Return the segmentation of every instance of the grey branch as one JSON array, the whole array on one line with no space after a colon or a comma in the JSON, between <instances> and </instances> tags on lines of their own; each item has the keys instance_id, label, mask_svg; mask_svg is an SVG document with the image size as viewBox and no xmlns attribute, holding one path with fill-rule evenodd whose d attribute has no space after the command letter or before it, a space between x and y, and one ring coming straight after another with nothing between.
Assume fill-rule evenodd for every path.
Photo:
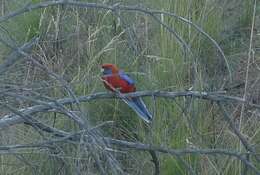
<instances>
[{"instance_id":1,"label":"grey branch","mask_svg":"<svg viewBox=\"0 0 260 175\"><path fill-rule=\"evenodd\" d=\"M256 104L254 104L239 97L225 95L214 92L210 92L188 91L175 92L159 91L137 91L139 92L130 93L122 95L125 97L129 97L130 96L135 97L140 96L148 96L164 98L174 99L178 97L189 97L202 99L217 102L229 102L248 105L250 107L260 109L260 105ZM63 105L65 105L77 103L75 98L65 98L61 99L55 101L57 102L50 102L45 105L37 105L26 108L20 109L19 111L24 113L26 115L32 115L37 113L51 110L57 108L57 103ZM106 99L119 98L123 98L116 95L117 94L111 93L100 92L98 93L92 94L85 96L80 96L76 98L79 103L88 102L94 100ZM23 122L23 119L19 116L14 114L11 114L1 117L0 122L0 129L6 127L17 124Z\"/></svg>"},{"instance_id":2,"label":"grey branch","mask_svg":"<svg viewBox=\"0 0 260 175\"><path fill-rule=\"evenodd\" d=\"M242 144L243 144L247 151L254 153L256 153L256 150L255 149L244 136L238 129L233 121L230 117L223 104L219 104L219 106L221 110L222 111L225 118L230 127L240 140ZM259 159L258 155L255 155L255 159L256 157L257 161L260 161L260 157Z\"/></svg>"}]
</instances>

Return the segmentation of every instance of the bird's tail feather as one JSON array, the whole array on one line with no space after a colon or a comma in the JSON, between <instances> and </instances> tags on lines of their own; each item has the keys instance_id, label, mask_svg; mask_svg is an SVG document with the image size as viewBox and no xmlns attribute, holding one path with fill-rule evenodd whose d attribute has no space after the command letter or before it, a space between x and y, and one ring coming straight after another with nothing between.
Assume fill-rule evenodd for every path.
<instances>
[{"instance_id":1,"label":"bird's tail feather","mask_svg":"<svg viewBox=\"0 0 260 175\"><path fill-rule=\"evenodd\" d=\"M151 114L148 110L142 99L139 97L134 97L130 98L125 98L123 99L125 103L127 103L139 116L140 117L145 121L148 123L150 123L152 119L152 115Z\"/></svg>"}]
</instances>

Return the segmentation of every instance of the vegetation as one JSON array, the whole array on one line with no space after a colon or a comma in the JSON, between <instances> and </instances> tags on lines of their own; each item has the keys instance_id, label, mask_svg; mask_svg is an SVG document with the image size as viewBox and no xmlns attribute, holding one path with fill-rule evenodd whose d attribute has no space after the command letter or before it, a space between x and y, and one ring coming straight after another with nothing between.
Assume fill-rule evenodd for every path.
<instances>
[{"instance_id":1,"label":"vegetation","mask_svg":"<svg viewBox=\"0 0 260 175\"><path fill-rule=\"evenodd\" d=\"M250 174L260 174L260 129L259 114L260 104L260 55L259 51L260 3L254 0L150 0L98 1L83 0L79 1L1 0L0 33L0 134L1 138L0 155L0 174L134 174L149 174L178 175L194 174L207 175L223 174L227 175ZM101 63L114 63L134 78L139 91L136 95L144 96L145 102L155 117L150 125L140 120L132 110L114 95L106 92L100 79L100 67Z\"/></svg>"}]
</instances>

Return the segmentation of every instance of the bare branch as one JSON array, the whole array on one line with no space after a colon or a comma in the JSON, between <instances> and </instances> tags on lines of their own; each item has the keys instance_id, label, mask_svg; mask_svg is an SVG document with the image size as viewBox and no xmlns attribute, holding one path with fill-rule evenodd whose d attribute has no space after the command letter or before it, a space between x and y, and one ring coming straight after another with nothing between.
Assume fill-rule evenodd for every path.
<instances>
[{"instance_id":1,"label":"bare branch","mask_svg":"<svg viewBox=\"0 0 260 175\"><path fill-rule=\"evenodd\" d=\"M0 146L0 154L8 154L8 153L12 154L13 152L14 151L28 149L35 149L42 148L51 149L55 149L55 147L53 146L40 143L41 144L36 144L32 143L34 144L25 144L27 145L18 144L12 145Z\"/></svg>"},{"instance_id":2,"label":"bare branch","mask_svg":"<svg viewBox=\"0 0 260 175\"><path fill-rule=\"evenodd\" d=\"M81 96L77 97L77 98L80 103L84 102L88 102L94 100L104 99L119 98L123 98L131 96L133 97L144 96L149 96L165 98L174 99L178 97L190 97L207 100L217 102L229 102L241 104L245 104L251 107L255 108L260 109L260 105L254 104L243 99L239 97L223 95L224 94L219 94L215 92L210 92L188 91L174 92L160 91L139 91L137 92L125 94L120 95L124 97L119 97L119 96L113 93L106 93L102 92L88 95L86 96ZM65 98L61 99L55 101L57 102L49 102L45 105L37 105L22 109L18 110L25 114L32 115L36 113L44 111L48 111L56 108L57 103L62 105L66 105L76 103L76 100L73 98ZM0 120L0 128L6 127L23 122L23 119L18 116L13 114L8 114L10 115L3 116Z\"/></svg>"}]
</instances>

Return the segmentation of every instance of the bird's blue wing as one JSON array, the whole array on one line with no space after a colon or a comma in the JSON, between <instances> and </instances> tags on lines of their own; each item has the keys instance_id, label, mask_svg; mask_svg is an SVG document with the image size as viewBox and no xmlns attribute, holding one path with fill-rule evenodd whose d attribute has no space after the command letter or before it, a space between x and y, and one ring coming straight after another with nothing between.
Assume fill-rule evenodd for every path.
<instances>
[{"instance_id":1,"label":"bird's blue wing","mask_svg":"<svg viewBox=\"0 0 260 175\"><path fill-rule=\"evenodd\" d=\"M121 71L119 71L119 74L120 78L125 79L123 80L127 81L127 83L131 85L135 84L134 80L129 77L125 72Z\"/></svg>"}]
</instances>

